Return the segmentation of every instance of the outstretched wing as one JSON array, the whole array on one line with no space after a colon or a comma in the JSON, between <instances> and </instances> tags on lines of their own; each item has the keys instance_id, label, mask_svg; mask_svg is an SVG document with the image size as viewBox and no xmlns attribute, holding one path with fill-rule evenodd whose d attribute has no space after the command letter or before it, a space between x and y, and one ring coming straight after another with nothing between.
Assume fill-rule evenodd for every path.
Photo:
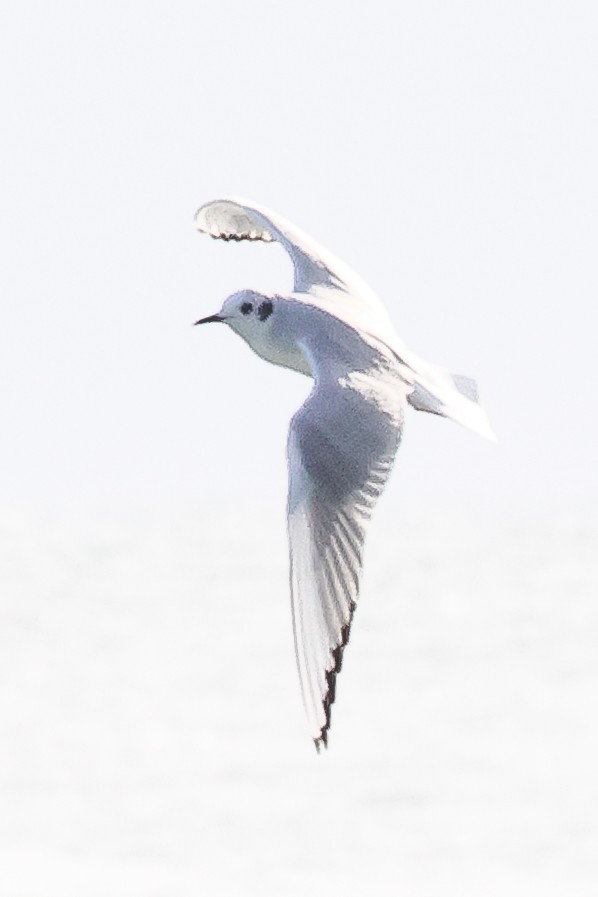
<instances>
[{"instance_id":1,"label":"outstretched wing","mask_svg":"<svg viewBox=\"0 0 598 897\"><path fill-rule=\"evenodd\" d=\"M409 401L415 408L446 416L490 439L495 440L486 415L478 404L474 381L461 377L455 377L437 366L428 364L409 350L399 338L379 298L350 268L292 224L280 216L254 203L238 199L221 199L204 204L196 214L196 223L199 230L219 239L277 241L283 245L293 261L295 274L294 289L299 298L325 311L360 331L365 338L380 341L392 349L404 367L403 377L413 388Z\"/></svg>"},{"instance_id":2,"label":"outstretched wing","mask_svg":"<svg viewBox=\"0 0 598 897\"><path fill-rule=\"evenodd\" d=\"M288 444L289 481L288 525L290 546L293 623L296 657L303 699L312 737L318 750L327 743L336 685L359 593L366 526L389 475L400 440L404 398L387 383L360 371L357 379L318 382L307 401L292 419Z\"/></svg>"},{"instance_id":3,"label":"outstretched wing","mask_svg":"<svg viewBox=\"0 0 598 897\"><path fill-rule=\"evenodd\" d=\"M293 224L274 212L252 202L235 198L214 200L205 204L196 213L195 222L198 229L214 238L229 240L278 241L289 254L294 266L294 292L316 294L319 288L328 288L361 295L363 300L378 306L379 301L351 269Z\"/></svg>"}]
</instances>

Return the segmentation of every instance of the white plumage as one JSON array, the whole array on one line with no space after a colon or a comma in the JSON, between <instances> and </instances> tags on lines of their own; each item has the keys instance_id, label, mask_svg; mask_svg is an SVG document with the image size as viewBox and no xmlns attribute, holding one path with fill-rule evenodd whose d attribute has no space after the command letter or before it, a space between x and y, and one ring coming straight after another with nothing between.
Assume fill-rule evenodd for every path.
<instances>
[{"instance_id":1,"label":"white plumage","mask_svg":"<svg viewBox=\"0 0 598 897\"><path fill-rule=\"evenodd\" d=\"M197 229L219 239L275 241L282 244L294 264L294 292L287 296L268 296L245 289L227 298L220 312L196 323L225 322L264 359L314 377L314 388L291 422L288 441L289 484L288 521L293 625L297 665L310 731L317 748L327 744L331 707L335 697L336 682L359 594L365 533L373 508L385 485L399 445L406 405L450 418L493 440L487 417L478 404L475 381L455 375L415 357L400 341L380 300L367 285L342 262L285 219L253 203L233 198L209 202L196 213Z\"/></svg>"}]
</instances>

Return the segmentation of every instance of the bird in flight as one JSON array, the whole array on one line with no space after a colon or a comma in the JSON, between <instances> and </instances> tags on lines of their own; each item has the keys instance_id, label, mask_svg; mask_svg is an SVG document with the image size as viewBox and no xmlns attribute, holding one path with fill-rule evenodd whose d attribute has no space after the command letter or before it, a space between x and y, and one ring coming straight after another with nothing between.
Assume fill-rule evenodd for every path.
<instances>
[{"instance_id":1,"label":"bird in flight","mask_svg":"<svg viewBox=\"0 0 598 897\"><path fill-rule=\"evenodd\" d=\"M291 420L287 448L289 479L287 514L290 555L290 580L294 645L302 696L312 738L318 751L327 745L337 681L359 594L365 533L375 505L387 482L400 443L406 406L454 420L486 438L495 439L486 415L479 405L475 380L455 375L414 355L400 340L379 298L352 270L283 217L253 202L233 198L210 201L200 208L195 219L198 230L216 239L278 242L286 250L295 268L293 293L266 295L247 288L227 297L220 311L195 323L224 322L265 360L311 377L315 383L307 399Z\"/></svg>"}]
</instances>

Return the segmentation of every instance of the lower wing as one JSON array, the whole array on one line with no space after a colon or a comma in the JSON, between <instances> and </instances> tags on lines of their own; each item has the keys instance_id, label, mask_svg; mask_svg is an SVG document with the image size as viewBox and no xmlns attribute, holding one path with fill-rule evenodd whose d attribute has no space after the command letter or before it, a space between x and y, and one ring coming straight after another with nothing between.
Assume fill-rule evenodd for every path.
<instances>
[{"instance_id":1,"label":"lower wing","mask_svg":"<svg viewBox=\"0 0 598 897\"><path fill-rule=\"evenodd\" d=\"M400 442L404 399L400 391L386 390L379 381L367 381L366 391L332 381L317 386L291 422L288 446L289 476L288 526L290 547L292 608L296 658L304 704L312 737L318 750L327 743L336 685L359 593L365 532L374 507L387 481Z\"/></svg>"}]
</instances>

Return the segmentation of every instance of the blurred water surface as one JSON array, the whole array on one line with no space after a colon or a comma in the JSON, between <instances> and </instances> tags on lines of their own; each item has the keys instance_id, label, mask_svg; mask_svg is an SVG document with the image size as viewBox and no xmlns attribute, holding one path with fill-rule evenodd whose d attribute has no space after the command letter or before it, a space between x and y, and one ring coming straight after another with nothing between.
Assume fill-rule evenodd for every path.
<instances>
[{"instance_id":1,"label":"blurred water surface","mask_svg":"<svg viewBox=\"0 0 598 897\"><path fill-rule=\"evenodd\" d=\"M375 519L368 547L363 594L339 683L328 754L318 758L306 733L294 664L288 596L285 523L281 508L232 514L209 509L149 515L46 516L12 512L0 516L0 893L5 897L184 897L194 892L224 895L477 895L593 895L598 892L598 722L598 520L571 513L534 518L517 515L446 514L406 521L385 507Z\"/></svg>"}]
</instances>

